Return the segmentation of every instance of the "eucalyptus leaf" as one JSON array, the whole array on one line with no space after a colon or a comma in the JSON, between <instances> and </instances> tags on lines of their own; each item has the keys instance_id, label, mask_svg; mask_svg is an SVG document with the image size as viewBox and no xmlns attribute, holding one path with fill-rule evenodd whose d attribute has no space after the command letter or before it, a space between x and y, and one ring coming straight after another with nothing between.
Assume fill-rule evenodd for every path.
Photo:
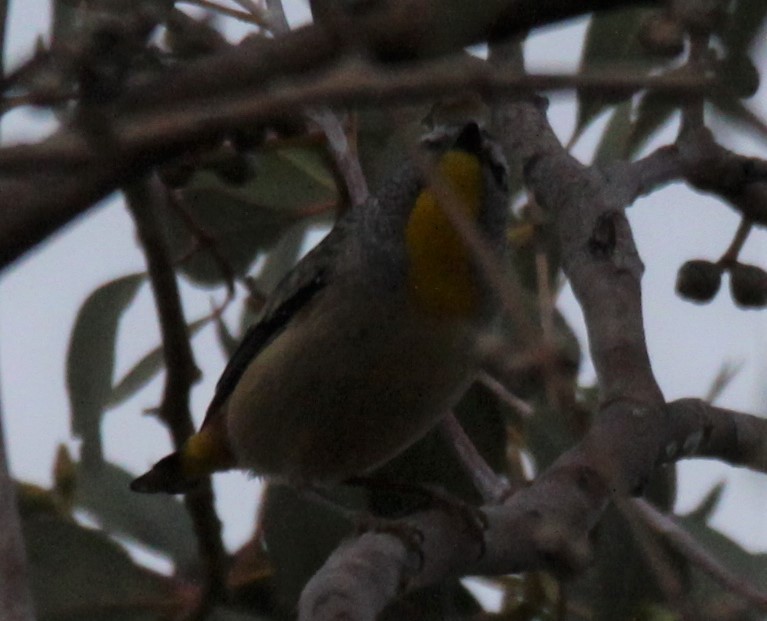
<instances>
[{"instance_id":1,"label":"eucalyptus leaf","mask_svg":"<svg viewBox=\"0 0 767 621\"><path fill-rule=\"evenodd\" d=\"M653 13L655 9L639 8L625 8L617 10L597 12L591 19L588 28L580 66L580 73L595 71L630 67L635 72L642 73L662 62L646 52L639 42L638 35L643 20ZM575 139L582 133L592 120L606 108L626 99L628 95L617 96L608 92L578 91L578 109L575 133Z\"/></svg>"},{"instance_id":2,"label":"eucalyptus leaf","mask_svg":"<svg viewBox=\"0 0 767 621\"><path fill-rule=\"evenodd\" d=\"M375 194L383 182L404 164L409 149L415 145L424 131L423 120L429 112L429 105L401 107L394 111L366 108L356 112L357 124L358 157L371 193ZM392 124L392 115L398 120Z\"/></svg>"},{"instance_id":3,"label":"eucalyptus leaf","mask_svg":"<svg viewBox=\"0 0 767 621\"><path fill-rule=\"evenodd\" d=\"M713 528L709 525L710 513L712 509L700 510L706 505L717 502L721 490L718 485L712 491L699 508L682 517L678 521L697 541L708 552L723 566L761 590L767 589L767 553L751 553L735 541ZM710 580L705 580L700 586L702 592L707 592L710 588Z\"/></svg>"},{"instance_id":4,"label":"eucalyptus leaf","mask_svg":"<svg viewBox=\"0 0 767 621\"><path fill-rule=\"evenodd\" d=\"M76 505L96 517L102 526L111 533L127 537L171 558L179 567L188 569L198 562L196 539L190 517L182 503L175 496L161 495L137 494L129 490L129 484L135 477L112 463L104 462L95 466L81 462L77 477L75 497Z\"/></svg>"},{"instance_id":5,"label":"eucalyptus leaf","mask_svg":"<svg viewBox=\"0 0 767 621\"><path fill-rule=\"evenodd\" d=\"M352 526L342 513L308 498L297 490L287 486L270 485L261 509L261 525L265 545L274 568L274 588L277 607L285 613L294 611L300 594L309 578L320 568L333 550L338 546L342 539L352 533ZM353 503L358 491L336 488L328 492L329 497L341 501L345 493L350 494Z\"/></svg>"},{"instance_id":6,"label":"eucalyptus leaf","mask_svg":"<svg viewBox=\"0 0 767 621\"><path fill-rule=\"evenodd\" d=\"M598 165L603 165L612 161L626 159L627 145L631 135L632 125L631 117L632 101L625 101L614 108L611 117L604 130L594 155L593 162Z\"/></svg>"},{"instance_id":7,"label":"eucalyptus leaf","mask_svg":"<svg viewBox=\"0 0 767 621\"><path fill-rule=\"evenodd\" d=\"M630 158L637 154L657 131L664 127L678 108L678 104L662 94L650 91L644 94L639 101L629 137L627 143L625 157Z\"/></svg>"},{"instance_id":8,"label":"eucalyptus leaf","mask_svg":"<svg viewBox=\"0 0 767 621\"><path fill-rule=\"evenodd\" d=\"M200 284L212 285L224 283L229 269L237 276L244 276L260 252L270 249L295 222L336 203L337 191L323 151L318 148L285 147L262 151L248 157L254 172L246 182L239 185L226 183L213 173L202 171L195 174L188 185L179 193L180 207L187 213L184 219L174 211L168 212L166 221L172 250L176 256L186 256L191 249L198 249L183 262L181 269ZM225 261L228 267L223 270L219 260Z\"/></svg>"},{"instance_id":9,"label":"eucalyptus leaf","mask_svg":"<svg viewBox=\"0 0 767 621\"><path fill-rule=\"evenodd\" d=\"M764 27L767 16L767 3L762 0L735 0L731 14L725 23L725 27L721 35L722 41L731 54L748 52L756 37Z\"/></svg>"},{"instance_id":10,"label":"eucalyptus leaf","mask_svg":"<svg viewBox=\"0 0 767 621\"><path fill-rule=\"evenodd\" d=\"M66 363L66 379L70 403L72 432L84 442L83 450L96 457L100 454L100 423L102 415L111 394L117 330L121 317L134 298L145 276L142 272L122 277L102 285L87 298L78 312L70 338Z\"/></svg>"},{"instance_id":11,"label":"eucalyptus leaf","mask_svg":"<svg viewBox=\"0 0 767 621\"><path fill-rule=\"evenodd\" d=\"M216 335L224 354L227 358L231 358L234 354L239 346L240 340L233 335L220 315L215 318Z\"/></svg>"},{"instance_id":12,"label":"eucalyptus leaf","mask_svg":"<svg viewBox=\"0 0 767 621\"><path fill-rule=\"evenodd\" d=\"M750 110L742 101L735 97L724 94L718 94L710 98L716 111L729 121L750 132L753 137L761 139L763 142L767 141L767 125Z\"/></svg>"},{"instance_id":13,"label":"eucalyptus leaf","mask_svg":"<svg viewBox=\"0 0 767 621\"><path fill-rule=\"evenodd\" d=\"M38 620L43 621L117 621L156 621L168 612L168 603L173 601L172 588L168 579L135 565L125 550L101 532L81 526L68 517L48 512L35 512L25 516L22 527L27 547L29 577Z\"/></svg>"},{"instance_id":14,"label":"eucalyptus leaf","mask_svg":"<svg viewBox=\"0 0 767 621\"><path fill-rule=\"evenodd\" d=\"M158 345L139 360L113 387L110 395L105 405L109 408L113 408L121 404L139 391L157 375L164 368L163 345ZM196 334L211 321L212 316L208 315L190 323L187 328L190 337Z\"/></svg>"},{"instance_id":15,"label":"eucalyptus leaf","mask_svg":"<svg viewBox=\"0 0 767 621\"><path fill-rule=\"evenodd\" d=\"M78 20L78 3L76 0L54 0L52 4L52 15L51 40L54 42L63 42L71 39L75 36Z\"/></svg>"},{"instance_id":16,"label":"eucalyptus leaf","mask_svg":"<svg viewBox=\"0 0 767 621\"><path fill-rule=\"evenodd\" d=\"M725 489L725 482L720 482L711 489L697 506L691 512L687 514L686 519L700 522L701 523L708 523L708 522L718 507Z\"/></svg>"}]
</instances>

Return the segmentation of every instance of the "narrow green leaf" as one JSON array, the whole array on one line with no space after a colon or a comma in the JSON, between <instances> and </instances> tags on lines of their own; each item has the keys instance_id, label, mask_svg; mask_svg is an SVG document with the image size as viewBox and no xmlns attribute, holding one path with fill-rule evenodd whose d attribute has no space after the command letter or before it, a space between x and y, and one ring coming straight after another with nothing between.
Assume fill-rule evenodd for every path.
<instances>
[{"instance_id":1,"label":"narrow green leaf","mask_svg":"<svg viewBox=\"0 0 767 621\"><path fill-rule=\"evenodd\" d=\"M275 289L286 275L295 265L298 261L310 230L310 224L303 222L294 226L283 235L279 242L269 253L257 278L257 283L260 290L268 294Z\"/></svg>"},{"instance_id":2,"label":"narrow green leaf","mask_svg":"<svg viewBox=\"0 0 767 621\"><path fill-rule=\"evenodd\" d=\"M77 25L77 3L73 0L54 0L52 8L52 23L51 31L52 35L51 40L55 43L59 43L71 40Z\"/></svg>"},{"instance_id":3,"label":"narrow green leaf","mask_svg":"<svg viewBox=\"0 0 767 621\"><path fill-rule=\"evenodd\" d=\"M758 588L763 590L767 585L767 554L749 552L738 543L708 525L708 520L699 509L679 519L680 524L710 553L725 567L742 577ZM710 581L706 581L702 587L710 595ZM720 490L715 487L711 494L718 494Z\"/></svg>"},{"instance_id":4,"label":"narrow green leaf","mask_svg":"<svg viewBox=\"0 0 767 621\"><path fill-rule=\"evenodd\" d=\"M686 517L686 519L696 521L703 523L707 523L717 508L721 500L725 487L725 482L719 482L709 491L699 504Z\"/></svg>"},{"instance_id":5,"label":"narrow green leaf","mask_svg":"<svg viewBox=\"0 0 767 621\"><path fill-rule=\"evenodd\" d=\"M119 278L102 285L89 296L79 310L70 339L66 363L66 379L70 403L72 432L78 437L82 438L85 444L93 448L100 446L100 423L102 414L111 393L117 329L121 316L133 299L145 277L142 272Z\"/></svg>"},{"instance_id":6,"label":"narrow green leaf","mask_svg":"<svg viewBox=\"0 0 767 621\"><path fill-rule=\"evenodd\" d=\"M219 314L215 319L216 334L225 356L229 357L233 356L240 342L231 332L221 316Z\"/></svg>"},{"instance_id":7,"label":"narrow green leaf","mask_svg":"<svg viewBox=\"0 0 767 621\"><path fill-rule=\"evenodd\" d=\"M732 52L718 63L717 75L727 95L740 99L746 99L752 97L759 90L761 78L759 71L747 53Z\"/></svg>"},{"instance_id":8,"label":"narrow green leaf","mask_svg":"<svg viewBox=\"0 0 767 621\"><path fill-rule=\"evenodd\" d=\"M598 165L603 165L612 161L625 159L628 143L632 128L631 118L632 102L628 100L616 106L607 125L604 130L600 141L593 158L593 162Z\"/></svg>"},{"instance_id":9,"label":"narrow green leaf","mask_svg":"<svg viewBox=\"0 0 767 621\"><path fill-rule=\"evenodd\" d=\"M635 117L627 143L625 155L628 159L635 156L653 136L657 132L666 124L677 109L679 105L658 92L649 92L644 94L639 102Z\"/></svg>"},{"instance_id":10,"label":"narrow green leaf","mask_svg":"<svg viewBox=\"0 0 767 621\"><path fill-rule=\"evenodd\" d=\"M333 176L326 163L323 151L318 149L294 148L285 148L258 154L255 159L256 174L254 178L244 189L253 204L262 205L271 209L293 211L300 210L309 205L335 200L337 195Z\"/></svg>"},{"instance_id":11,"label":"narrow green leaf","mask_svg":"<svg viewBox=\"0 0 767 621\"><path fill-rule=\"evenodd\" d=\"M717 94L710 99L717 112L721 114L731 122L741 126L750 132L753 137L759 138L763 141L767 141L767 125L760 119L740 100L733 96L728 96L724 94Z\"/></svg>"},{"instance_id":12,"label":"narrow green leaf","mask_svg":"<svg viewBox=\"0 0 767 621\"><path fill-rule=\"evenodd\" d=\"M581 72L630 67L637 72L645 71L663 61L649 55L641 46L637 37L642 21L654 10L643 8L629 8L620 10L599 12L591 18L587 32L580 68ZM616 98L615 94L578 91L578 110L575 133L575 137L579 136L593 119L607 107L626 99L625 94Z\"/></svg>"},{"instance_id":13,"label":"narrow green leaf","mask_svg":"<svg viewBox=\"0 0 767 621\"><path fill-rule=\"evenodd\" d=\"M278 609L285 613L294 611L300 594L309 578L321 567L329 555L352 530L352 525L337 511L308 499L292 487L270 484L261 508L261 525L269 558L275 569L274 578L274 594ZM344 493L354 495L358 490L339 487L330 491L330 498L339 502ZM347 501L340 506L351 506Z\"/></svg>"},{"instance_id":14,"label":"narrow green leaf","mask_svg":"<svg viewBox=\"0 0 767 621\"><path fill-rule=\"evenodd\" d=\"M54 513L36 512L25 516L23 523L24 538L26 542L30 583L35 603L37 618L41 621L78 621L84 619L91 621L154 621L165 611L172 595L172 589L167 579L135 565L125 551L102 532L83 527L66 517Z\"/></svg>"},{"instance_id":15,"label":"narrow green leaf","mask_svg":"<svg viewBox=\"0 0 767 621\"><path fill-rule=\"evenodd\" d=\"M142 357L113 387L110 395L105 404L107 408L116 407L135 394L154 378L164 368L163 348L161 344ZM209 323L212 318L211 314L189 323L188 328L190 337L198 333L200 329Z\"/></svg>"},{"instance_id":16,"label":"narrow green leaf","mask_svg":"<svg viewBox=\"0 0 767 621\"><path fill-rule=\"evenodd\" d=\"M200 232L190 230L188 223L173 213L167 214L167 226L173 252L177 256L184 256L199 245L201 232L215 247L215 254L203 246L182 264L181 269L199 283L213 285L222 283L225 275L215 255L224 260L236 276L244 276L259 253L272 247L288 229L314 207L336 202L337 194L332 174L320 149L297 148L291 147L263 151L248 158L255 173L242 185L227 184L210 172L198 172L180 193L180 201Z\"/></svg>"},{"instance_id":17,"label":"narrow green leaf","mask_svg":"<svg viewBox=\"0 0 767 621\"><path fill-rule=\"evenodd\" d=\"M76 505L96 517L105 530L113 534L125 536L171 558L179 567L188 568L197 562L197 545L190 517L181 502L173 496L140 494L130 491L129 485L134 475L108 462L87 466L81 462L78 471L75 499Z\"/></svg>"},{"instance_id":18,"label":"narrow green leaf","mask_svg":"<svg viewBox=\"0 0 767 621\"><path fill-rule=\"evenodd\" d=\"M725 28L721 35L722 41L731 54L736 53L747 53L751 46L757 34L761 31L767 16L767 3L763 0L738 0L734 3L732 12L726 22Z\"/></svg>"},{"instance_id":19,"label":"narrow green leaf","mask_svg":"<svg viewBox=\"0 0 767 621\"><path fill-rule=\"evenodd\" d=\"M403 155L407 153L410 145L416 144L424 129L423 121L430 111L430 104L397 108L397 123L392 126L390 112L384 109L364 108L356 111L358 139L358 155L365 177L373 193L388 177L403 165Z\"/></svg>"},{"instance_id":20,"label":"narrow green leaf","mask_svg":"<svg viewBox=\"0 0 767 621\"><path fill-rule=\"evenodd\" d=\"M283 149L277 151L277 155L294 166L296 170L305 174L312 179L332 192L336 192L336 185L332 174L328 167L324 158L322 158L319 152L305 149Z\"/></svg>"},{"instance_id":21,"label":"narrow green leaf","mask_svg":"<svg viewBox=\"0 0 767 621\"><path fill-rule=\"evenodd\" d=\"M277 244L269 252L260 272L255 280L257 290L267 296L276 288L288 272L295 266L299 259L306 240L307 235L311 229L310 223L304 221L296 224L286 231ZM239 334L236 338L240 338L259 317L259 312L247 303L242 305L242 312L239 324ZM226 351L227 346L222 339L221 343Z\"/></svg>"}]
</instances>

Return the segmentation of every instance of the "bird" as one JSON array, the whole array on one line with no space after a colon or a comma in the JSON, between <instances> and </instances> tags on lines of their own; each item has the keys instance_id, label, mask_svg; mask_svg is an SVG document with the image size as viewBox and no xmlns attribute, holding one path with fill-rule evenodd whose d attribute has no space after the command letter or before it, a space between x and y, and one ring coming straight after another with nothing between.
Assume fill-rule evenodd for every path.
<instances>
[{"instance_id":1,"label":"bird","mask_svg":"<svg viewBox=\"0 0 767 621\"><path fill-rule=\"evenodd\" d=\"M240 468L273 481L301 487L336 484L368 473L401 453L432 429L462 396L483 364L480 338L498 326L500 302L440 202L448 200L476 225L489 249L503 256L509 207L508 168L499 145L480 124L470 121L458 126L436 128L423 136L416 155L408 156L375 194L340 217L326 237L293 268L275 288L223 371L199 431L130 485L137 492L189 493L212 472Z\"/></svg>"}]
</instances>

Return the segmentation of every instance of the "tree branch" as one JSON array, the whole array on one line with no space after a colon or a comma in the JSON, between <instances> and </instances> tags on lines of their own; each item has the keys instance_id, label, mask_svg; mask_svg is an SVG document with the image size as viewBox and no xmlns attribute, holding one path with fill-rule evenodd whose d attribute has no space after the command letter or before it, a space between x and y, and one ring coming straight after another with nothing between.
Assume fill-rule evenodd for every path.
<instances>
[{"instance_id":1,"label":"tree branch","mask_svg":"<svg viewBox=\"0 0 767 621\"><path fill-rule=\"evenodd\" d=\"M640 196L645 195L671 182L685 181L695 188L722 198L748 220L767 227L767 160L738 154L717 143L709 129L702 125L681 132L675 143L660 148L651 154L634 162L616 162L604 167L602 171L611 188L611 193L621 196L627 204Z\"/></svg>"},{"instance_id":2,"label":"tree branch","mask_svg":"<svg viewBox=\"0 0 767 621\"><path fill-rule=\"evenodd\" d=\"M461 0L404 0L397 2L378 2L366 11L344 12L340 3L318 23L302 27L275 39L248 39L238 46L190 63L171 76L163 76L134 87L122 99L122 107L132 110L138 107L165 105L181 100L203 99L263 86L275 77L283 78L329 67L348 53L362 53L371 58L386 60L425 58L459 51L467 46L494 38L505 37L590 12L634 4L637 0L488 0L482 3L466 3ZM652 4L661 4L660 0L650 0Z\"/></svg>"},{"instance_id":3,"label":"tree branch","mask_svg":"<svg viewBox=\"0 0 767 621\"><path fill-rule=\"evenodd\" d=\"M732 465L744 467L767 474L767 419L753 416L714 406L698 399L680 399L668 405L672 428L671 441L665 448L669 459L704 457L720 459ZM689 430L698 430L697 434L691 434Z\"/></svg>"},{"instance_id":4,"label":"tree branch","mask_svg":"<svg viewBox=\"0 0 767 621\"><path fill-rule=\"evenodd\" d=\"M713 457L735 465L747 465L764 472L767 465L767 421L754 416L710 406L698 400L685 399L660 408L643 408L616 402L606 407L583 440L564 454L532 483L500 504L481 507L488 525L481 538L466 529L464 517L434 510L416 514L401 522L405 531L413 529L424 537L418 549L423 559L419 566L419 554L392 533L367 533L349 540L339 547L306 586L299 603L299 619L317 621L342 618L355 621L372 621L387 603L405 591L465 575L491 575L543 569L559 574L581 572L588 564L591 553L590 534L612 497L638 491L657 467L690 456Z\"/></svg>"},{"instance_id":5,"label":"tree branch","mask_svg":"<svg viewBox=\"0 0 767 621\"><path fill-rule=\"evenodd\" d=\"M649 405L661 404L663 399L652 372L646 348L642 315L640 282L643 266L636 249L628 222L624 214L625 194L608 185L598 170L584 167L564 150L548 124L541 104L522 101L499 107L495 123L500 137L518 157L525 170L526 181L542 208L552 214L562 252L563 266L585 315L591 351L603 400L626 399Z\"/></svg>"},{"instance_id":6,"label":"tree branch","mask_svg":"<svg viewBox=\"0 0 767 621\"><path fill-rule=\"evenodd\" d=\"M113 121L118 151L114 162L105 163L80 134L66 130L38 146L23 146L0 150L0 170L6 175L0 189L0 268L4 267L142 170L204 140L217 139L236 126L261 121L310 104L371 104L408 99L431 98L446 93L469 89L486 94L518 93L520 89L600 88L607 85L611 89L664 88L679 94L706 87L706 83L669 82L664 77L578 76L533 77L494 75L492 69L478 69L479 63L472 64L477 74L448 62L440 68L430 64L410 70L370 71L370 65L356 70L345 66L307 81L306 72L326 69L331 61L340 61L344 52L365 48L374 58L405 49L414 54L456 50L485 36L493 25L505 25L504 36L588 11L614 7L625 2L571 0L567 2L542 2L538 0L496 0L471 9L469 22L460 20L448 10L410 12L413 6L429 9L430 0L416 0L394 5L390 13L375 11L373 16L343 19L345 31L355 33L354 48L340 39L339 31L326 25L309 26L273 39L258 39L187 64L184 69L131 86L116 108L105 111ZM302 84L279 86L268 81L277 76L296 76ZM9 176L24 169L27 174L14 178Z\"/></svg>"},{"instance_id":7,"label":"tree branch","mask_svg":"<svg viewBox=\"0 0 767 621\"><path fill-rule=\"evenodd\" d=\"M174 446L177 450L194 431L189 405L191 387L199 373L194 362L176 279L168 245L158 214L165 208L163 190L159 181L154 177L138 181L126 188L127 205L134 219L142 247L146 255L150 280L157 308L161 329L166 375L164 392L159 414L172 435ZM204 564L206 584L198 616L202 619L214 601L222 599L225 592L224 575L227 559L221 536L221 523L215 511L212 488L209 479L200 489L186 495L184 501L192 519L197 537L200 555Z\"/></svg>"},{"instance_id":8,"label":"tree branch","mask_svg":"<svg viewBox=\"0 0 767 621\"><path fill-rule=\"evenodd\" d=\"M633 509L649 528L661 535L679 552L728 590L738 595L763 612L767 612L767 593L762 592L751 583L747 577L735 575L710 553L691 535L669 515L663 513L646 501L639 499L635 499L630 502Z\"/></svg>"},{"instance_id":9,"label":"tree branch","mask_svg":"<svg viewBox=\"0 0 767 621\"><path fill-rule=\"evenodd\" d=\"M657 467L683 454L684 446L690 451L722 448L721 434L703 432L701 416L670 416L650 365L644 337L640 281L643 269L624 212L630 191L607 183L600 170L584 167L565 151L548 124L541 100L521 101L498 106L494 112L494 131L524 170L527 183L541 206L553 215L562 252L563 265L586 316L590 345L604 402L597 421L578 445L561 456L529 487L521 490L501 505L482 507L488 526L478 553L477 542L449 517L432 512L420 514L405 523L423 534L423 566L413 574L411 554L406 545L389 535L370 533L338 550L306 587L299 606L301 619L373 619L383 605L398 594L400 585L422 586L460 575L506 573L544 568L557 572L580 571L586 566L590 555L589 535L613 495L640 492ZM490 56L496 61L506 51L495 49Z\"/></svg>"}]
</instances>

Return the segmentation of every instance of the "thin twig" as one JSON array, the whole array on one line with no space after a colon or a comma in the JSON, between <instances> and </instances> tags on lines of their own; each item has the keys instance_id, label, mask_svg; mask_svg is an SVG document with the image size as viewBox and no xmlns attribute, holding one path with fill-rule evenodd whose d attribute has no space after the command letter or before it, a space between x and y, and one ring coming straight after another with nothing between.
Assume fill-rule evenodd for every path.
<instances>
[{"instance_id":1,"label":"thin twig","mask_svg":"<svg viewBox=\"0 0 767 621\"><path fill-rule=\"evenodd\" d=\"M367 184L359 160L351 149L342 124L336 115L328 107L312 107L305 110L305 115L321 128L326 138L326 142L333 157L338 170L343 178L352 205L360 204L367 200L369 193ZM291 29L285 13L282 0L266 0L267 8L271 17L271 30L276 34L285 34Z\"/></svg>"},{"instance_id":2,"label":"thin twig","mask_svg":"<svg viewBox=\"0 0 767 621\"><path fill-rule=\"evenodd\" d=\"M690 33L690 46L687 64L693 75L704 75L706 68L706 57L708 52L709 40L709 35L704 33ZM680 132L684 132L696 129L705 125L704 114L704 99L701 97L696 97L685 104L682 109L682 122L680 128Z\"/></svg>"},{"instance_id":3,"label":"thin twig","mask_svg":"<svg viewBox=\"0 0 767 621\"><path fill-rule=\"evenodd\" d=\"M235 269L221 251L218 239L205 228L193 215L179 199L176 192L170 188L166 188L166 201L169 207L177 213L186 227L195 238L196 244L186 255L178 259L178 263L182 264L189 258L200 251L208 252L219 270L227 286L227 295L230 299L234 294Z\"/></svg>"},{"instance_id":4,"label":"thin twig","mask_svg":"<svg viewBox=\"0 0 767 621\"><path fill-rule=\"evenodd\" d=\"M634 538L656 577L661 590L670 606L686 621L696 621L701 618L700 611L696 611L694 603L685 597L679 569L675 567L667 551L647 531L646 527L635 510L636 506L629 498L615 498L615 505L629 524Z\"/></svg>"},{"instance_id":5,"label":"thin twig","mask_svg":"<svg viewBox=\"0 0 767 621\"><path fill-rule=\"evenodd\" d=\"M475 487L485 503L496 503L505 498L510 493L510 486L487 463L468 436L453 412L449 412L440 422L440 431L447 441L465 471L473 481Z\"/></svg>"},{"instance_id":6,"label":"thin twig","mask_svg":"<svg viewBox=\"0 0 767 621\"><path fill-rule=\"evenodd\" d=\"M229 17L264 28L268 28L268 22L263 19L262 15L246 11L242 11L223 6L209 0L179 0L183 3L192 4Z\"/></svg>"},{"instance_id":7,"label":"thin twig","mask_svg":"<svg viewBox=\"0 0 767 621\"><path fill-rule=\"evenodd\" d=\"M357 155L353 152L341 122L338 118L329 108L322 107L307 111L308 116L321 127L325 135L330 152L333 157L338 170L342 176L352 205L362 204L369 197L369 189Z\"/></svg>"},{"instance_id":8,"label":"thin twig","mask_svg":"<svg viewBox=\"0 0 767 621\"><path fill-rule=\"evenodd\" d=\"M650 529L660 534L668 541L670 545L709 576L733 593L738 595L763 612L767 612L767 593L754 586L746 576L738 576L725 567L711 554L691 535L670 516L663 513L646 501L641 499L631 499L629 502L637 514Z\"/></svg>"},{"instance_id":9,"label":"thin twig","mask_svg":"<svg viewBox=\"0 0 767 621\"><path fill-rule=\"evenodd\" d=\"M537 293L537 298L543 342L545 346L552 347L555 342L555 302L550 280L548 258L545 246L541 238L539 227L536 227L534 242L534 251ZM546 398L552 408L559 409L560 398L558 398L556 370L551 360L547 363L543 370ZM542 211L535 201L534 197L529 197L533 212L543 216Z\"/></svg>"},{"instance_id":10,"label":"thin twig","mask_svg":"<svg viewBox=\"0 0 767 621\"><path fill-rule=\"evenodd\" d=\"M167 242L157 213L164 208L164 188L157 178L152 177L135 182L126 189L127 204L137 227L139 239L146 256L150 278L160 322L166 371L164 392L159 414L172 435L174 446L177 450L194 431L189 405L191 388L199 373L194 362L176 279ZM197 616L201 620L216 601L221 600L225 594L224 573L227 559L221 536L221 524L215 510L212 488L209 479L199 490L186 495L184 501L192 519L204 565L206 583Z\"/></svg>"},{"instance_id":11,"label":"thin twig","mask_svg":"<svg viewBox=\"0 0 767 621\"><path fill-rule=\"evenodd\" d=\"M390 101L429 99L458 90L474 90L499 95L545 85L527 76L511 76L495 71L476 73L471 67L444 63L384 73L359 65L342 67L317 79L310 79L266 93L261 89L255 92L243 86L236 93L226 92L204 101L176 99L164 106L117 118L113 126L116 142L122 147L113 155L116 161L106 164L78 132L67 130L38 145L22 145L0 149L0 169L4 174L23 173L20 177L9 179L0 186L0 211L4 224L0 231L0 270L138 172L175 156L201 141L218 139L233 129L310 105L340 103L378 105ZM706 84L674 82L676 92L698 88ZM549 86L578 83L582 78L565 77L564 81Z\"/></svg>"},{"instance_id":12,"label":"thin twig","mask_svg":"<svg viewBox=\"0 0 767 621\"><path fill-rule=\"evenodd\" d=\"M256 15L261 16L264 21L268 21L264 15L264 11L262 7L258 4L252 0L231 0L235 3L250 13Z\"/></svg>"},{"instance_id":13,"label":"thin twig","mask_svg":"<svg viewBox=\"0 0 767 621\"><path fill-rule=\"evenodd\" d=\"M524 419L530 419L534 414L534 408L522 399L511 392L499 381L484 371L479 374L477 379L481 383L497 396L500 400L520 415Z\"/></svg>"},{"instance_id":14,"label":"thin twig","mask_svg":"<svg viewBox=\"0 0 767 621\"><path fill-rule=\"evenodd\" d=\"M168 145L198 144L201 139L215 137L237 127L310 106L341 103L345 105L380 105L391 102L431 100L437 97L470 90L494 98L522 92L568 90L590 86L596 90L631 91L642 89L658 90L682 97L705 91L713 82L703 78L673 78L607 73L569 75L557 74L541 75L511 74L501 69L469 59L452 59L384 71L379 67L361 61L345 64L312 79L305 76L297 83L285 83L269 92L245 88L201 101L194 97L169 103L167 107L115 119L114 130L124 150L131 151L135 149L167 156ZM0 168L4 173L38 171L41 165L71 170L98 159L80 134L70 129L38 145L25 145L0 149Z\"/></svg>"},{"instance_id":15,"label":"thin twig","mask_svg":"<svg viewBox=\"0 0 767 621\"><path fill-rule=\"evenodd\" d=\"M721 266L729 266L737 262L738 257L753 227L753 221L743 217L730 245L721 257L718 262Z\"/></svg>"},{"instance_id":16,"label":"thin twig","mask_svg":"<svg viewBox=\"0 0 767 621\"><path fill-rule=\"evenodd\" d=\"M727 361L723 363L719 369L706 394L703 400L709 403L714 403L743 368L745 363L742 359L740 362Z\"/></svg>"}]
</instances>

